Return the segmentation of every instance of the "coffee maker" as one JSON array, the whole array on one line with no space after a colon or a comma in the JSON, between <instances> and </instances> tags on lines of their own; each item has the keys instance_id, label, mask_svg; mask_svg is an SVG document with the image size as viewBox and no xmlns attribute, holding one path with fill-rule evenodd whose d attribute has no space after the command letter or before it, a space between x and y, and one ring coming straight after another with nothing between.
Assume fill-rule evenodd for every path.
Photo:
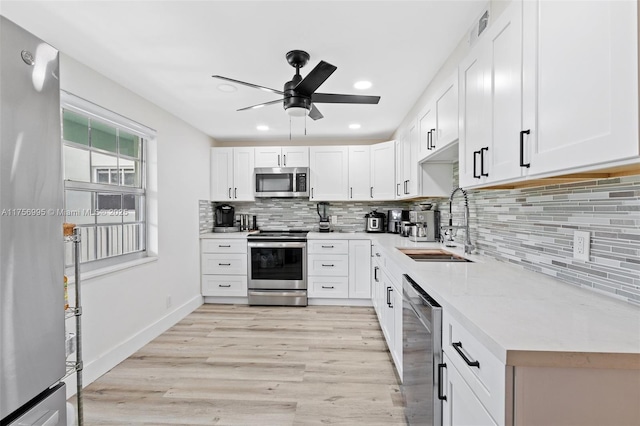
<instances>
[{"instance_id":1,"label":"coffee maker","mask_svg":"<svg viewBox=\"0 0 640 426\"><path fill-rule=\"evenodd\" d=\"M235 219L235 210L233 206L227 204L224 204L216 206L215 211L215 225L213 229L214 232L235 232L239 231L239 227L235 225L234 221Z\"/></svg>"},{"instance_id":2,"label":"coffee maker","mask_svg":"<svg viewBox=\"0 0 640 426\"><path fill-rule=\"evenodd\" d=\"M387 229L386 229L388 233L395 233L397 234L401 232L401 225L403 221L409 221L409 210L394 209L388 210L387 219Z\"/></svg>"},{"instance_id":3,"label":"coffee maker","mask_svg":"<svg viewBox=\"0 0 640 426\"><path fill-rule=\"evenodd\" d=\"M328 209L329 203L327 202L318 202L317 205L317 211L320 219L319 222L319 232L330 232L330 222L328 213Z\"/></svg>"},{"instance_id":4,"label":"coffee maker","mask_svg":"<svg viewBox=\"0 0 640 426\"><path fill-rule=\"evenodd\" d=\"M440 237L440 212L437 210L428 210L424 211L409 211L409 220L416 225L412 230L412 234L408 237L412 241L437 242Z\"/></svg>"}]
</instances>

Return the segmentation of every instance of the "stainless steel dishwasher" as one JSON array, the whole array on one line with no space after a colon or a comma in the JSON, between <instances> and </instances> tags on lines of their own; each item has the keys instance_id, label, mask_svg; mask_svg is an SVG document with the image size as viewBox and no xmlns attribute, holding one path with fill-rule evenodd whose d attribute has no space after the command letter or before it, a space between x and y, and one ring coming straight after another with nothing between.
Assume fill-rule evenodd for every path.
<instances>
[{"instance_id":1,"label":"stainless steel dishwasher","mask_svg":"<svg viewBox=\"0 0 640 426\"><path fill-rule=\"evenodd\" d=\"M440 394L440 377L442 354L442 307L407 275L403 275L403 383L401 387L405 404L405 417L408 425L442 425L442 401L445 397Z\"/></svg>"}]
</instances>

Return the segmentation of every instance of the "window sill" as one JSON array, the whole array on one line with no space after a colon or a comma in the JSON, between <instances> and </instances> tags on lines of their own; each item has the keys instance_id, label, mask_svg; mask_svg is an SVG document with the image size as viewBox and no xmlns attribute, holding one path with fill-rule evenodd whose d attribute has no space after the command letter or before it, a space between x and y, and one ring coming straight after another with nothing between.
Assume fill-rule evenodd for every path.
<instances>
[{"instance_id":1,"label":"window sill","mask_svg":"<svg viewBox=\"0 0 640 426\"><path fill-rule=\"evenodd\" d=\"M82 273L81 278L82 281L86 281L120 271L136 267L145 264L155 262L158 260L158 256L149 256L143 258L121 263L116 265L106 267ZM67 276L68 280L68 284L75 284L75 276L71 276Z\"/></svg>"}]
</instances>

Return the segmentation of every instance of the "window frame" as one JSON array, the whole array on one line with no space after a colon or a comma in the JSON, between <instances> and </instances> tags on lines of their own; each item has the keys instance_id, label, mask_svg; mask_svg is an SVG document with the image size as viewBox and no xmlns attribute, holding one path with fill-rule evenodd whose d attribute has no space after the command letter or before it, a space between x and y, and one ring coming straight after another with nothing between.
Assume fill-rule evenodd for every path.
<instances>
[{"instance_id":1,"label":"window frame","mask_svg":"<svg viewBox=\"0 0 640 426\"><path fill-rule=\"evenodd\" d=\"M88 171L90 180L94 180L93 176L96 172L92 164L92 153L105 154L116 158L115 171L119 168L121 159L133 161L135 171L135 162L139 162L139 186L124 186L124 168L117 174L122 176L122 186L119 181L116 184L78 181L64 179L64 191L65 213L67 208L67 191L77 191L91 193L91 210L97 211L99 194L111 193L123 196L132 195L141 200L141 217L135 217L133 221L125 221L124 214L119 222L107 223L100 223L98 216L94 216L94 221L90 224L77 224L79 228L89 228L93 230L93 256L86 255L90 258L81 262L81 271L89 271L111 267L149 257L149 200L147 193L148 143L155 138L156 131L121 115L62 90L60 106L61 115L60 120L61 129L64 129L63 111L65 110L89 118L88 132L91 133L91 120L98 121L104 125L110 126L116 129L116 151L112 152L91 146L90 136L87 144L65 140L61 131L61 146L87 151L89 155ZM118 235L119 241L119 254L98 258L98 233L101 227L117 225L122 226L121 231ZM125 227L128 223L137 225L138 232L142 232L139 243L143 245L143 249L123 254ZM139 158L119 153L119 135L121 131L139 137ZM66 256L71 265L66 263L65 268L72 268L73 257ZM74 222L72 216L64 221Z\"/></svg>"}]
</instances>

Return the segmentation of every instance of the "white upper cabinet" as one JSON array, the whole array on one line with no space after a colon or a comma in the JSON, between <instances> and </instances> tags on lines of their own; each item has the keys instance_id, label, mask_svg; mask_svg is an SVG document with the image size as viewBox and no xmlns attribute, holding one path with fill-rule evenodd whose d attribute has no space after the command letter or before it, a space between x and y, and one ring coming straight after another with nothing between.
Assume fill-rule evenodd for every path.
<instances>
[{"instance_id":1,"label":"white upper cabinet","mask_svg":"<svg viewBox=\"0 0 640 426\"><path fill-rule=\"evenodd\" d=\"M309 148L310 156L310 199L314 201L337 201L348 200L349 190L349 173L348 150L348 146L314 146Z\"/></svg>"},{"instance_id":2,"label":"white upper cabinet","mask_svg":"<svg viewBox=\"0 0 640 426\"><path fill-rule=\"evenodd\" d=\"M395 141L391 141L382 143L371 145L370 161L370 180L371 184L370 195L372 200L393 200L395 197Z\"/></svg>"},{"instance_id":3,"label":"white upper cabinet","mask_svg":"<svg viewBox=\"0 0 640 426\"><path fill-rule=\"evenodd\" d=\"M515 0L510 5L486 32L470 54L461 64L459 69L460 99L460 186L467 187L516 178L523 175L519 160L519 137L522 126L522 2Z\"/></svg>"},{"instance_id":4,"label":"white upper cabinet","mask_svg":"<svg viewBox=\"0 0 640 426\"><path fill-rule=\"evenodd\" d=\"M556 1L524 1L524 122L523 130L531 130L524 140L526 156L524 163L530 163L529 175L601 165L608 162L636 157L640 154L638 140L638 14L636 1L593 1L557 2Z\"/></svg>"},{"instance_id":5,"label":"white upper cabinet","mask_svg":"<svg viewBox=\"0 0 640 426\"><path fill-rule=\"evenodd\" d=\"M210 183L211 201L254 201L253 179L254 163L254 148L250 147L243 147L241 148L211 148L211 162Z\"/></svg>"},{"instance_id":6,"label":"white upper cabinet","mask_svg":"<svg viewBox=\"0 0 640 426\"><path fill-rule=\"evenodd\" d=\"M401 199L404 197L403 172L403 144L402 142L403 136L399 136L401 137L395 141L395 199Z\"/></svg>"},{"instance_id":7,"label":"white upper cabinet","mask_svg":"<svg viewBox=\"0 0 640 426\"><path fill-rule=\"evenodd\" d=\"M420 159L424 158L433 152L432 144L433 142L433 135L436 130L436 117L434 105L433 103L428 103L417 116L419 134L418 139L418 155Z\"/></svg>"},{"instance_id":8,"label":"white upper cabinet","mask_svg":"<svg viewBox=\"0 0 640 426\"><path fill-rule=\"evenodd\" d=\"M284 147L255 147L255 167L269 167L273 168L284 167L309 167L309 148L305 146L304 147L290 146L286 146Z\"/></svg>"},{"instance_id":9,"label":"white upper cabinet","mask_svg":"<svg viewBox=\"0 0 640 426\"><path fill-rule=\"evenodd\" d=\"M401 134L399 141L400 146L396 148L396 157L400 156L400 160L396 159L396 198L399 199L411 198L419 195L420 188L419 175L418 171L419 167L418 161L420 137L418 130L418 120L416 119L411 121Z\"/></svg>"},{"instance_id":10,"label":"white upper cabinet","mask_svg":"<svg viewBox=\"0 0 640 426\"><path fill-rule=\"evenodd\" d=\"M609 168L638 162L640 147L638 140L638 52L637 3L630 1L585 1L563 2L513 0L509 6L485 32L459 67L460 133L460 186L479 187Z\"/></svg>"},{"instance_id":11,"label":"white upper cabinet","mask_svg":"<svg viewBox=\"0 0 640 426\"><path fill-rule=\"evenodd\" d=\"M283 161L284 167L309 167L309 148L305 146L287 146L282 148Z\"/></svg>"},{"instance_id":12,"label":"white upper cabinet","mask_svg":"<svg viewBox=\"0 0 640 426\"><path fill-rule=\"evenodd\" d=\"M436 151L445 147L454 142L458 139L458 126L459 122L458 111L458 75L456 71L447 81L441 93L435 101L435 116L436 122L434 131L433 127L428 130L432 132L431 141L431 150Z\"/></svg>"},{"instance_id":13,"label":"white upper cabinet","mask_svg":"<svg viewBox=\"0 0 640 426\"><path fill-rule=\"evenodd\" d=\"M349 200L371 200L373 191L371 181L371 160L370 155L371 147L368 145L357 145L348 147L349 169Z\"/></svg>"}]
</instances>

